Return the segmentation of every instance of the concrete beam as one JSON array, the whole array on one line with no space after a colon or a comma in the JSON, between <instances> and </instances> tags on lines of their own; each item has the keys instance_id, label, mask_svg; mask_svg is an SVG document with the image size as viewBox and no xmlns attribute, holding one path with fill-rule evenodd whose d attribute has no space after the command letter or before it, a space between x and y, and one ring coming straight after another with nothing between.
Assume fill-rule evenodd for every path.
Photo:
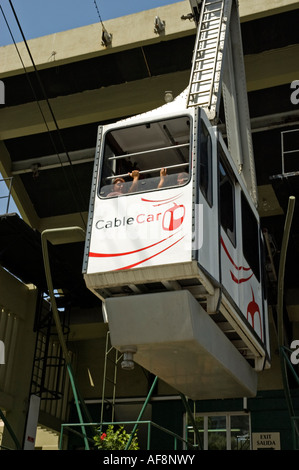
<instances>
[{"instance_id":1,"label":"concrete beam","mask_svg":"<svg viewBox=\"0 0 299 470\"><path fill-rule=\"evenodd\" d=\"M26 190L25 189L20 177L16 176L13 180L11 195L18 208L20 214L24 221L32 227L37 227L39 224L39 219L34 208ZM12 176L11 169L11 162L9 153L4 143L0 141L0 173L3 178L8 178Z\"/></svg>"},{"instance_id":2,"label":"concrete beam","mask_svg":"<svg viewBox=\"0 0 299 470\"><path fill-rule=\"evenodd\" d=\"M241 22L250 21L264 17L273 15L281 13L299 8L299 0L263 0L265 1L257 0L239 0L239 5Z\"/></svg>"},{"instance_id":3,"label":"concrete beam","mask_svg":"<svg viewBox=\"0 0 299 470\"><path fill-rule=\"evenodd\" d=\"M101 44L101 37L102 31L100 23L93 24L29 40L28 44L35 63L38 69L43 69L120 51L188 35L195 34L195 26L194 21L182 20L181 17L191 12L189 0L185 0L176 3L105 21L105 28L112 36L112 42L111 46L106 47ZM240 20L243 22L299 8L299 0L253 0L239 0ZM18 54L14 45L8 45L0 48L0 61L1 65L0 78L13 75L25 73ZM24 43L20 42L17 46L27 71L31 71L33 67ZM165 24L165 32L161 34L154 33L154 20L157 15Z\"/></svg>"},{"instance_id":4,"label":"concrete beam","mask_svg":"<svg viewBox=\"0 0 299 470\"><path fill-rule=\"evenodd\" d=\"M299 45L297 44L278 49L265 51L259 54L245 56L245 65L247 85L247 91L253 91L273 87L285 84L291 84L292 80L297 80L299 76L299 67L298 62L293 58L298 57L299 51Z\"/></svg>"},{"instance_id":5,"label":"concrete beam","mask_svg":"<svg viewBox=\"0 0 299 470\"><path fill-rule=\"evenodd\" d=\"M137 81L62 97L56 98L50 101L52 107L60 129L95 122L117 119L121 116L137 114L152 109L163 104L164 90L171 89L176 94L180 93L189 83L189 71L184 71L157 77L152 77ZM279 49L266 51L260 54L245 56L245 66L248 91L252 91L276 86L284 84L289 84L299 76L299 64L293 59L299 55L299 44ZM38 133L46 132L47 128L43 121L38 105L35 102L1 109L0 138L2 140ZM45 102L39 102L51 131L55 128L49 111ZM282 68L281 63L285 64Z\"/></svg>"},{"instance_id":6,"label":"concrete beam","mask_svg":"<svg viewBox=\"0 0 299 470\"><path fill-rule=\"evenodd\" d=\"M163 41L195 33L195 25L193 21L183 21L180 16L190 13L190 5L188 0L176 3L109 20L104 22L105 28L112 36L112 45L107 47L101 44L102 29L100 23L90 25L41 37L27 41L36 66L40 69L47 68L102 55L114 53L119 51L157 42ZM13 44L0 48L0 59L1 67L0 78L25 72ZM27 71L32 71L32 64L24 43L18 43L18 48ZM154 33L154 20L157 15L165 24L165 33L160 34Z\"/></svg>"},{"instance_id":7,"label":"concrete beam","mask_svg":"<svg viewBox=\"0 0 299 470\"><path fill-rule=\"evenodd\" d=\"M171 89L175 95L183 91L188 84L189 78L189 71L185 71L141 80L94 90L56 98L49 101L60 129L113 119L117 119L121 116L129 116L150 110L164 104L164 92ZM1 117L0 126L0 139L4 140L39 133L46 132L48 126L50 130L56 130L46 102L40 101L40 105L47 122L47 126L44 121L39 108L35 102L4 108L0 112Z\"/></svg>"}]
</instances>

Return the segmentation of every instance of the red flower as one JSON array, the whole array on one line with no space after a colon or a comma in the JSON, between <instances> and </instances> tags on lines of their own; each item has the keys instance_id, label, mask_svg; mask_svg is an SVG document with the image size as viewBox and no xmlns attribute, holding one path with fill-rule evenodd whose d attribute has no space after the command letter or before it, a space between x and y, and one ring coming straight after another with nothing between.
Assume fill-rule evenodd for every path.
<instances>
[{"instance_id":1,"label":"red flower","mask_svg":"<svg viewBox=\"0 0 299 470\"><path fill-rule=\"evenodd\" d=\"M104 440L106 436L106 433L102 433L101 438L101 440Z\"/></svg>"}]
</instances>

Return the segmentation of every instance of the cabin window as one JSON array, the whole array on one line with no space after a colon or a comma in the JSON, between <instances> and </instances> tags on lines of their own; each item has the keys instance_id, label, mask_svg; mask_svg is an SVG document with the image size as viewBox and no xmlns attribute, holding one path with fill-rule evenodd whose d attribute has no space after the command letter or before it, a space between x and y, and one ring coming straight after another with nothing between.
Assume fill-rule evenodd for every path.
<instances>
[{"instance_id":1,"label":"cabin window","mask_svg":"<svg viewBox=\"0 0 299 470\"><path fill-rule=\"evenodd\" d=\"M265 243L264 238L261 231L259 230L260 251L260 259L261 275L263 290L263 296L266 301L267 299L268 294L267 287L267 281L266 283L267 276L266 265L267 267L266 258L265 247Z\"/></svg>"},{"instance_id":2,"label":"cabin window","mask_svg":"<svg viewBox=\"0 0 299 470\"><path fill-rule=\"evenodd\" d=\"M257 279L260 280L260 275L259 258L260 254L259 247L259 236L258 225L256 217L255 217L251 208L243 193L241 199L242 215L242 227L243 249L243 253L246 260L248 264L252 270Z\"/></svg>"},{"instance_id":3,"label":"cabin window","mask_svg":"<svg viewBox=\"0 0 299 470\"><path fill-rule=\"evenodd\" d=\"M100 197L114 197L137 192L141 192L187 184L189 180L190 138L190 118L186 116L181 116L176 118L153 122L148 122L134 126L124 127L108 131L105 137L100 192ZM163 172L161 177L162 168Z\"/></svg>"},{"instance_id":4,"label":"cabin window","mask_svg":"<svg viewBox=\"0 0 299 470\"><path fill-rule=\"evenodd\" d=\"M201 125L200 146L200 172L199 179L200 189L205 198L211 207L213 202L212 199L212 147L211 136L204 123L202 121Z\"/></svg>"},{"instance_id":5,"label":"cabin window","mask_svg":"<svg viewBox=\"0 0 299 470\"><path fill-rule=\"evenodd\" d=\"M235 195L234 184L232 179L223 162L220 159L219 164L219 194L220 216L221 225L227 235L235 247L236 244L235 216Z\"/></svg>"}]
</instances>

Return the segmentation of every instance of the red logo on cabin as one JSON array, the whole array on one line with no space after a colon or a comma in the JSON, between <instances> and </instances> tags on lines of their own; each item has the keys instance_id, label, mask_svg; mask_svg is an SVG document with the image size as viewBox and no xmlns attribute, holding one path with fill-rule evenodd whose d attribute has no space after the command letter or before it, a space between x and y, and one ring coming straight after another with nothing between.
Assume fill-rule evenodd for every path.
<instances>
[{"instance_id":1,"label":"red logo on cabin","mask_svg":"<svg viewBox=\"0 0 299 470\"><path fill-rule=\"evenodd\" d=\"M173 202L174 206L165 211L163 216L162 225L163 230L170 231L176 230L177 229L182 225L185 215L185 206L181 204L182 205L179 205Z\"/></svg>"},{"instance_id":2,"label":"red logo on cabin","mask_svg":"<svg viewBox=\"0 0 299 470\"><path fill-rule=\"evenodd\" d=\"M256 314L258 315L261 334L262 337L262 332L261 315L259 307L255 300L254 293L252 288L251 286L252 295L252 299L249 303L247 307L247 320L249 320L249 315L251 318L252 327L254 328L254 318Z\"/></svg>"}]
</instances>

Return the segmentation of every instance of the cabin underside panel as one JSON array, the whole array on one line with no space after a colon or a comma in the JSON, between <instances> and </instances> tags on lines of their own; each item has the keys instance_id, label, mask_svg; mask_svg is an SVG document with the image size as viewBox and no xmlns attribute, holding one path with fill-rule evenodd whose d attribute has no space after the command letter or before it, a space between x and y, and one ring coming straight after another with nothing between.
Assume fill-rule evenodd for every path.
<instances>
[{"instance_id":1,"label":"cabin underside panel","mask_svg":"<svg viewBox=\"0 0 299 470\"><path fill-rule=\"evenodd\" d=\"M206 312L187 290L162 293L110 298L106 299L106 308L112 345L122 352L134 352L134 361L153 373L180 392L193 399L230 398L255 396L257 384L256 373Z\"/></svg>"},{"instance_id":2,"label":"cabin underside panel","mask_svg":"<svg viewBox=\"0 0 299 470\"><path fill-rule=\"evenodd\" d=\"M164 294L170 292L178 292L185 291L191 294L196 303L209 315L211 319L237 350L254 368L259 369L265 366L265 350L263 346L257 339L253 331L242 315L225 295L219 287L214 285L211 280L200 268L196 260L188 263L181 263L170 265L158 266L154 268L142 268L125 271L119 271L89 274L84 274L87 287L104 302L105 309L109 298L121 298L123 302L126 297L145 296L149 294Z\"/></svg>"}]
</instances>

